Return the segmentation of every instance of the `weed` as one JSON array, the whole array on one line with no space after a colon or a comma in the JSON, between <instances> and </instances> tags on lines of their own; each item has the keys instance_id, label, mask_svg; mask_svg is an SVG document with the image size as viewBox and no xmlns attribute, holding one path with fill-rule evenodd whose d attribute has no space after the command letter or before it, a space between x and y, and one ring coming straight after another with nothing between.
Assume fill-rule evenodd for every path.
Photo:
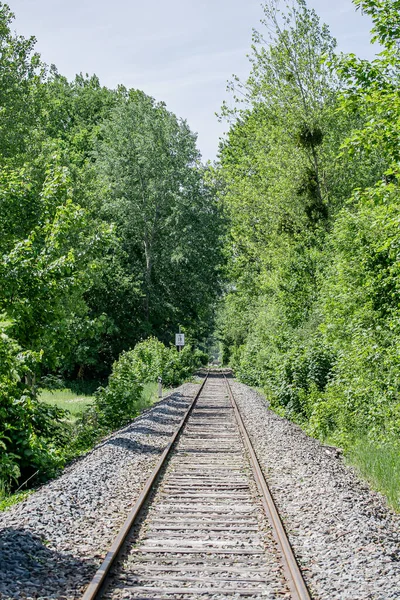
<instances>
[{"instance_id":1,"label":"weed","mask_svg":"<svg viewBox=\"0 0 400 600\"><path fill-rule=\"evenodd\" d=\"M33 491L25 491L19 492L12 494L8 494L4 487L0 484L0 512L4 511L8 509L12 506L26 499Z\"/></svg>"},{"instance_id":2,"label":"weed","mask_svg":"<svg viewBox=\"0 0 400 600\"><path fill-rule=\"evenodd\" d=\"M400 511L400 445L396 442L377 445L379 444L363 439L359 439L349 451L347 456L349 461L370 484L377 490L386 496L388 502L395 510Z\"/></svg>"}]
</instances>

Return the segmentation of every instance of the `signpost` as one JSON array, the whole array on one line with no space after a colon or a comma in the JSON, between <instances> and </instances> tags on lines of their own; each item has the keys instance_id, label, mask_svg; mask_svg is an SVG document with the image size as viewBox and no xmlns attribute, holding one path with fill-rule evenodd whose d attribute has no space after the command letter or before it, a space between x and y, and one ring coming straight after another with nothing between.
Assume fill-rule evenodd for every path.
<instances>
[{"instance_id":1,"label":"signpost","mask_svg":"<svg viewBox=\"0 0 400 600\"><path fill-rule=\"evenodd\" d=\"M177 346L178 352L185 344L185 335L182 333L179 333L175 334L175 345Z\"/></svg>"}]
</instances>

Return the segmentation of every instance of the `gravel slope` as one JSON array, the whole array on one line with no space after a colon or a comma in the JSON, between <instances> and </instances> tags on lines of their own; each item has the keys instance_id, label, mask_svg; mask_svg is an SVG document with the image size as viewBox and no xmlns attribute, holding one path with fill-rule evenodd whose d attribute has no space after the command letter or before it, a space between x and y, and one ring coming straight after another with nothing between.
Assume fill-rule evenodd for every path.
<instances>
[{"instance_id":1,"label":"gravel slope","mask_svg":"<svg viewBox=\"0 0 400 600\"><path fill-rule=\"evenodd\" d=\"M63 599L79 598L86 584L90 579L123 522L161 453L198 388L196 384L186 384L136 419L132 424L110 436L84 457L73 464L57 479L44 486L23 502L0 514L0 599L20 598Z\"/></svg>"},{"instance_id":2,"label":"gravel slope","mask_svg":"<svg viewBox=\"0 0 400 600\"><path fill-rule=\"evenodd\" d=\"M32 598L67 600L79 598L129 511L198 386L188 383L138 418L129 426L112 435L87 455L72 465L57 479L43 487L25 501L0 515L0 599ZM261 396L246 386L235 382L233 389L247 428L282 515L297 557L304 566L304 573L315 600L400 600L400 517L391 513L380 496L370 491L342 461L338 455L304 434L299 428L271 412Z\"/></svg>"},{"instance_id":3,"label":"gravel slope","mask_svg":"<svg viewBox=\"0 0 400 600\"><path fill-rule=\"evenodd\" d=\"M339 455L308 436L297 426L279 417L269 409L261 395L242 384L235 382L232 387L244 421L273 494L282 516L297 558L305 565L304 574L315 600L387 600L400 599L400 516L389 511L380 495L373 492L358 478L353 470L345 465Z\"/></svg>"}]
</instances>

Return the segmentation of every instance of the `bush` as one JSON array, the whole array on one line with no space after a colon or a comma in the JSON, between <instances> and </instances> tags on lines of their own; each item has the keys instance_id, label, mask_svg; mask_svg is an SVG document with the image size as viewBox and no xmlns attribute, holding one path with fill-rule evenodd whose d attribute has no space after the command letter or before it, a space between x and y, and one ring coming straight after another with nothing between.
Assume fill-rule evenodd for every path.
<instances>
[{"instance_id":1,"label":"bush","mask_svg":"<svg viewBox=\"0 0 400 600\"><path fill-rule=\"evenodd\" d=\"M207 354L197 349L194 351L190 345L185 345L179 353L175 347L170 347L168 350L168 359L164 366L162 376L164 384L168 386L175 386L179 385L192 376L195 370L208 363L209 358Z\"/></svg>"},{"instance_id":2,"label":"bush","mask_svg":"<svg viewBox=\"0 0 400 600\"><path fill-rule=\"evenodd\" d=\"M34 386L25 384L25 376L30 375L35 364L41 358L33 353L23 353L18 345L7 333L11 324L3 321L0 326L0 484L6 488L21 478L25 479L36 473L36 480L44 480L55 473L64 463L62 448L67 443L67 432L63 422L65 412L55 407L46 405L36 399Z\"/></svg>"},{"instance_id":3,"label":"bush","mask_svg":"<svg viewBox=\"0 0 400 600\"><path fill-rule=\"evenodd\" d=\"M210 357L209 354L199 349L195 349L193 353L193 359L196 366L195 368L204 367L208 365L210 361Z\"/></svg>"},{"instance_id":4,"label":"bush","mask_svg":"<svg viewBox=\"0 0 400 600\"><path fill-rule=\"evenodd\" d=\"M208 361L208 355L198 350L193 351L190 346L185 346L180 353L173 347L168 348L156 338L152 337L137 344L133 350L122 353L118 361L114 363L107 388L101 387L95 395L95 409L97 414L99 427L105 430L111 430L123 426L135 418L146 405L142 394L144 384L158 381L158 377L162 377L165 386L176 386L192 375L193 371ZM89 425L93 420L93 416L86 415L86 419ZM88 435L88 430L83 426L82 435Z\"/></svg>"},{"instance_id":5,"label":"bush","mask_svg":"<svg viewBox=\"0 0 400 600\"><path fill-rule=\"evenodd\" d=\"M128 353L132 364L132 370L138 381L143 384L157 381L158 377L163 377L165 366L168 363L170 351L164 344L154 337L151 337L141 342L140 342Z\"/></svg>"},{"instance_id":6,"label":"bush","mask_svg":"<svg viewBox=\"0 0 400 600\"><path fill-rule=\"evenodd\" d=\"M95 395L95 407L98 417L99 426L104 430L116 429L123 426L128 423L136 416L137 416L142 408L142 396L143 384L138 378L137 368L135 362L135 355L133 351L122 353L118 361L114 363L112 372L109 378L108 386L99 388Z\"/></svg>"},{"instance_id":7,"label":"bush","mask_svg":"<svg viewBox=\"0 0 400 600\"><path fill-rule=\"evenodd\" d=\"M284 408L287 416L297 421L303 421L309 418L313 410L313 405L325 389L330 379L335 361L332 351L315 339L306 347L297 345L284 355L280 364L276 368L271 386L274 393L274 405Z\"/></svg>"},{"instance_id":8,"label":"bush","mask_svg":"<svg viewBox=\"0 0 400 600\"><path fill-rule=\"evenodd\" d=\"M208 355L198 349L193 350L191 346L187 344L179 353L175 346L167 347L161 342L155 338L151 337L137 344L133 350L129 352L132 363L132 368L138 380L142 383L147 383L156 382L159 377L161 377L165 386L177 386L192 375L195 370L203 365L208 363Z\"/></svg>"}]
</instances>

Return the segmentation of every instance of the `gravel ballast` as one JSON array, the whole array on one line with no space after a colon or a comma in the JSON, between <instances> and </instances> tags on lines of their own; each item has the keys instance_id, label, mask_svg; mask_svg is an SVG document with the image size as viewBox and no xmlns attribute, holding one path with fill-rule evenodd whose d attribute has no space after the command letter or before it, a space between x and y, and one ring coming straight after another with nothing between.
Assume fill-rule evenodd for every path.
<instances>
[{"instance_id":1,"label":"gravel ballast","mask_svg":"<svg viewBox=\"0 0 400 600\"><path fill-rule=\"evenodd\" d=\"M42 600L70 600L79 598L99 565L191 400L198 389L198 385L186 384L136 419L132 424L110 436L84 457L69 466L59 478L42 487L23 502L0 514L0 596L2 600L38 598ZM314 600L387 600L400 599L400 517L389 510L380 495L371 491L344 462L340 454L309 437L298 427L270 411L263 397L247 386L233 381L232 388L244 421L267 479Z\"/></svg>"},{"instance_id":2,"label":"gravel ballast","mask_svg":"<svg viewBox=\"0 0 400 600\"><path fill-rule=\"evenodd\" d=\"M78 598L93 575L134 503L160 455L167 444L198 388L197 384L186 384L145 412L132 423L106 439L85 456L68 467L59 478L42 487L23 502L0 514L0 599L35 598L58 600Z\"/></svg>"},{"instance_id":3,"label":"gravel ballast","mask_svg":"<svg viewBox=\"0 0 400 600\"><path fill-rule=\"evenodd\" d=\"M345 465L340 454L309 437L297 426L269 411L265 398L245 385L235 382L232 388L247 429L288 533L297 558L304 569L304 576L315 600L388 600L400 599L400 516L391 512L380 495L372 491L357 476L353 469Z\"/></svg>"}]
</instances>

